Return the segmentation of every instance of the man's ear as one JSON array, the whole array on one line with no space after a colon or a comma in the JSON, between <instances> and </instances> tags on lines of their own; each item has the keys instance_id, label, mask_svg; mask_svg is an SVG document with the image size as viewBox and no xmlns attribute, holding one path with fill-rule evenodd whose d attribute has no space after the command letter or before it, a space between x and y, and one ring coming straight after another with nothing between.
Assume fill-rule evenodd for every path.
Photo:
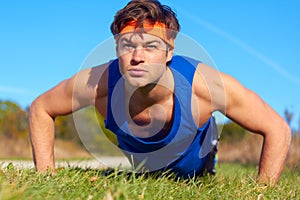
<instances>
[{"instance_id":1,"label":"man's ear","mask_svg":"<svg viewBox=\"0 0 300 200\"><path fill-rule=\"evenodd\" d=\"M172 59L174 51L174 48L170 47L168 47L167 54L167 62L170 62Z\"/></svg>"}]
</instances>

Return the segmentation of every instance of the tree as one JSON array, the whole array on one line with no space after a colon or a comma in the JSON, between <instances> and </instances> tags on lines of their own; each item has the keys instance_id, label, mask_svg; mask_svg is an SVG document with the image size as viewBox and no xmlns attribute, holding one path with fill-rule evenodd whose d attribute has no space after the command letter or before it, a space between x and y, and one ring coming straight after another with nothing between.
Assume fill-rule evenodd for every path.
<instances>
[{"instance_id":1,"label":"tree","mask_svg":"<svg viewBox=\"0 0 300 200\"><path fill-rule=\"evenodd\" d=\"M1 101L0 99L0 135L3 136L7 137L14 138L24 137L28 135L28 122L27 124L28 118L28 113L15 103L11 101Z\"/></svg>"},{"instance_id":2,"label":"tree","mask_svg":"<svg viewBox=\"0 0 300 200\"><path fill-rule=\"evenodd\" d=\"M55 134L56 138L59 138L65 140L72 140L80 143L79 140L75 125L74 122L73 117L70 113L70 115L56 117L55 120Z\"/></svg>"},{"instance_id":3,"label":"tree","mask_svg":"<svg viewBox=\"0 0 300 200\"><path fill-rule=\"evenodd\" d=\"M294 114L295 113L291 112L286 108L284 112L284 115L287 122L290 127L291 123L291 122L293 118Z\"/></svg>"}]
</instances>

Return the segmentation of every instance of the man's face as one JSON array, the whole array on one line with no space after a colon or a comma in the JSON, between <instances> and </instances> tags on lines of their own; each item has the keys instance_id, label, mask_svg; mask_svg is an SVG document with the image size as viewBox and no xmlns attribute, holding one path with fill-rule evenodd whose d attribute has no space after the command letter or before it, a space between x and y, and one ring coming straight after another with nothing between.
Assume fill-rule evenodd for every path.
<instances>
[{"instance_id":1,"label":"man's face","mask_svg":"<svg viewBox=\"0 0 300 200\"><path fill-rule=\"evenodd\" d=\"M129 84L135 87L143 87L151 83L156 83L163 76L166 71L166 63L171 60L172 56L173 50L168 50L166 44L163 40L158 37L149 34L139 33L128 33L121 36L118 41L117 50L117 54L119 58L119 63L120 71Z\"/></svg>"}]
</instances>

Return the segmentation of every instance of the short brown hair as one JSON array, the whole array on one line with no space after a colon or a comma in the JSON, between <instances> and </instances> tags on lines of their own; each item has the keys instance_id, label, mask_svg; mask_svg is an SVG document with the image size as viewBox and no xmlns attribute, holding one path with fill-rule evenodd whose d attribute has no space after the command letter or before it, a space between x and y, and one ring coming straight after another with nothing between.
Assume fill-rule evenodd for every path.
<instances>
[{"instance_id":1,"label":"short brown hair","mask_svg":"<svg viewBox=\"0 0 300 200\"><path fill-rule=\"evenodd\" d=\"M168 37L175 39L177 34L180 30L180 26L175 14L169 6L163 5L157 0L132 0L122 9L117 12L115 16L110 28L113 35L119 34L124 27L133 20L137 21L136 27L143 28L143 21L147 20L153 23L160 22L165 24L168 31Z\"/></svg>"}]
</instances>

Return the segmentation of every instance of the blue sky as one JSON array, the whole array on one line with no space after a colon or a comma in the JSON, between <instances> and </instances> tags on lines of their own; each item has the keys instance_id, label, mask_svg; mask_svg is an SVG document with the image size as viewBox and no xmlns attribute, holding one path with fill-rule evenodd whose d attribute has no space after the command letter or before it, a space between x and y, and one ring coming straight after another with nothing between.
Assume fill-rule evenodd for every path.
<instances>
[{"instance_id":1,"label":"blue sky","mask_svg":"<svg viewBox=\"0 0 300 200\"><path fill-rule=\"evenodd\" d=\"M192 0L188 1L178 0L162 0L161 2L172 7L177 14L182 27L181 32L201 46L207 51L219 70L233 76L246 86L257 93L282 116L285 108L295 111L294 123L295 127L300 116L300 68L298 59L300 50L300 2L296 0L278 1L266 0L258 1L206 1ZM24 1L18 0L6 1L2 0L0 4L0 64L1 68L0 81L0 100L13 100L23 107L27 106L40 94L54 86L62 80L75 74L93 49L111 37L109 27L116 11L125 5L128 1L102 1L98 0L80 1L55 0L47 1L30 0Z\"/></svg>"}]
</instances>

